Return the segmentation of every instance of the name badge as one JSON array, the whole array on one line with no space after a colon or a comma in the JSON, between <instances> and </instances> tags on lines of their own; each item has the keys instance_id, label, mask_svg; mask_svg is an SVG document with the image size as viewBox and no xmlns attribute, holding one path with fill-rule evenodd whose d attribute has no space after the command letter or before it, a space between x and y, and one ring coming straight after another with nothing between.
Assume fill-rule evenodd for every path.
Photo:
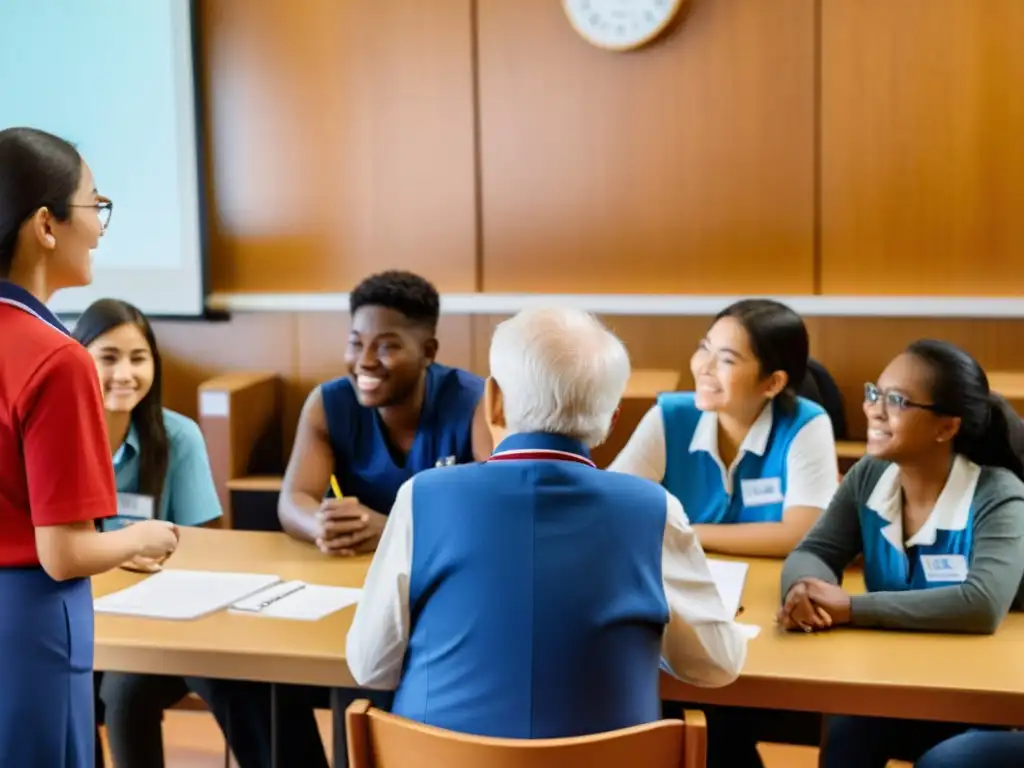
<instances>
[{"instance_id":1,"label":"name badge","mask_svg":"<svg viewBox=\"0 0 1024 768\"><path fill-rule=\"evenodd\" d=\"M121 517L139 520L150 520L154 518L154 501L153 497L138 494L126 493L117 493L118 509L118 516Z\"/></svg>"},{"instance_id":2,"label":"name badge","mask_svg":"<svg viewBox=\"0 0 1024 768\"><path fill-rule=\"evenodd\" d=\"M741 480L741 493L744 507L753 507L781 503L784 499L781 486L781 477L765 478Z\"/></svg>"},{"instance_id":3,"label":"name badge","mask_svg":"<svg viewBox=\"0 0 1024 768\"><path fill-rule=\"evenodd\" d=\"M920 555L920 561L926 580L930 582L943 583L963 583L968 577L968 564L965 556L956 554L948 555Z\"/></svg>"}]
</instances>

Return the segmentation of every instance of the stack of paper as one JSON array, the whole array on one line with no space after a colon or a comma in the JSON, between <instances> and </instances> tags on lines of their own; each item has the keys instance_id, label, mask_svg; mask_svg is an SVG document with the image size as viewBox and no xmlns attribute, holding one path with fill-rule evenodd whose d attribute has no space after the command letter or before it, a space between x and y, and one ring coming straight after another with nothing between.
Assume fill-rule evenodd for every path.
<instances>
[{"instance_id":1,"label":"stack of paper","mask_svg":"<svg viewBox=\"0 0 1024 768\"><path fill-rule=\"evenodd\" d=\"M749 567L747 563L742 562L708 559L708 565L721 597L730 615L735 617L739 613L745 581Z\"/></svg>"},{"instance_id":2,"label":"stack of paper","mask_svg":"<svg viewBox=\"0 0 1024 768\"><path fill-rule=\"evenodd\" d=\"M168 569L157 573L130 587L94 600L96 613L103 613L159 619L190 620L226 608L233 603L280 582L280 576L265 574L230 573L204 571L175 570Z\"/></svg>"},{"instance_id":3,"label":"stack of paper","mask_svg":"<svg viewBox=\"0 0 1024 768\"><path fill-rule=\"evenodd\" d=\"M307 584L300 581L292 581L280 584L234 603L229 610L233 613L253 615L273 618L312 621L317 621L332 613L357 603L361 597L363 590L357 588L335 587Z\"/></svg>"}]
</instances>

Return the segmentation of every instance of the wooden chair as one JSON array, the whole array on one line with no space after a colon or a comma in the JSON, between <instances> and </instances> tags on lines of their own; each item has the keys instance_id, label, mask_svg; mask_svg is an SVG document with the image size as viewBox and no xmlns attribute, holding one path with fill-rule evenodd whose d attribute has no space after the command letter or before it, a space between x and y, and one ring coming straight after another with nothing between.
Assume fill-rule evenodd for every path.
<instances>
[{"instance_id":1,"label":"wooden chair","mask_svg":"<svg viewBox=\"0 0 1024 768\"><path fill-rule=\"evenodd\" d=\"M703 768L706 764L706 723L703 713L686 711L685 721L667 720L596 735L559 739L506 739L470 736L416 723L370 707L369 701L362 699L352 703L346 710L349 764L351 768L423 768L441 766L448 768L607 768L636 765L646 768Z\"/></svg>"}]
</instances>

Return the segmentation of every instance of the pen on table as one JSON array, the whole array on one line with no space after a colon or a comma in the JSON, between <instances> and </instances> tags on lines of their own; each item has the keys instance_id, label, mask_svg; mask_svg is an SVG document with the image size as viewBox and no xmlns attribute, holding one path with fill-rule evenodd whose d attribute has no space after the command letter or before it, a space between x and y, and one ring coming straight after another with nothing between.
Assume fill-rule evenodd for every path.
<instances>
[{"instance_id":1,"label":"pen on table","mask_svg":"<svg viewBox=\"0 0 1024 768\"><path fill-rule=\"evenodd\" d=\"M336 476L332 473L330 477L330 483L331 489L335 498L340 499L342 498L342 493L338 482Z\"/></svg>"}]
</instances>

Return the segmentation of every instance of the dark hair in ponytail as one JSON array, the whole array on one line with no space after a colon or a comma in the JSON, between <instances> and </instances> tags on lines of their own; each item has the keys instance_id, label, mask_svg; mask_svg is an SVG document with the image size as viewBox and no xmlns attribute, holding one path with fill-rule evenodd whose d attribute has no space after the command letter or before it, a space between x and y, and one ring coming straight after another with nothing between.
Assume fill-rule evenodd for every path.
<instances>
[{"instance_id":1,"label":"dark hair in ponytail","mask_svg":"<svg viewBox=\"0 0 1024 768\"><path fill-rule=\"evenodd\" d=\"M963 350L947 342L931 340L919 340L910 345L906 351L927 365L931 374L931 395L936 412L959 418L961 423L953 442L953 450L979 465L1005 468L1024 480L1024 424L1005 399L991 392L985 372L973 357Z\"/></svg>"},{"instance_id":2,"label":"dark hair in ponytail","mask_svg":"<svg viewBox=\"0 0 1024 768\"><path fill-rule=\"evenodd\" d=\"M150 349L154 370L154 379L149 391L134 408L131 414L131 420L138 434L140 447L139 493L150 496L154 499L154 505L158 509L168 469L170 449L163 416L162 401L162 363L154 332L147 318L138 308L124 301L113 299L101 299L90 305L76 321L72 335L86 348L101 336L122 325L134 325L140 330Z\"/></svg>"}]
</instances>

